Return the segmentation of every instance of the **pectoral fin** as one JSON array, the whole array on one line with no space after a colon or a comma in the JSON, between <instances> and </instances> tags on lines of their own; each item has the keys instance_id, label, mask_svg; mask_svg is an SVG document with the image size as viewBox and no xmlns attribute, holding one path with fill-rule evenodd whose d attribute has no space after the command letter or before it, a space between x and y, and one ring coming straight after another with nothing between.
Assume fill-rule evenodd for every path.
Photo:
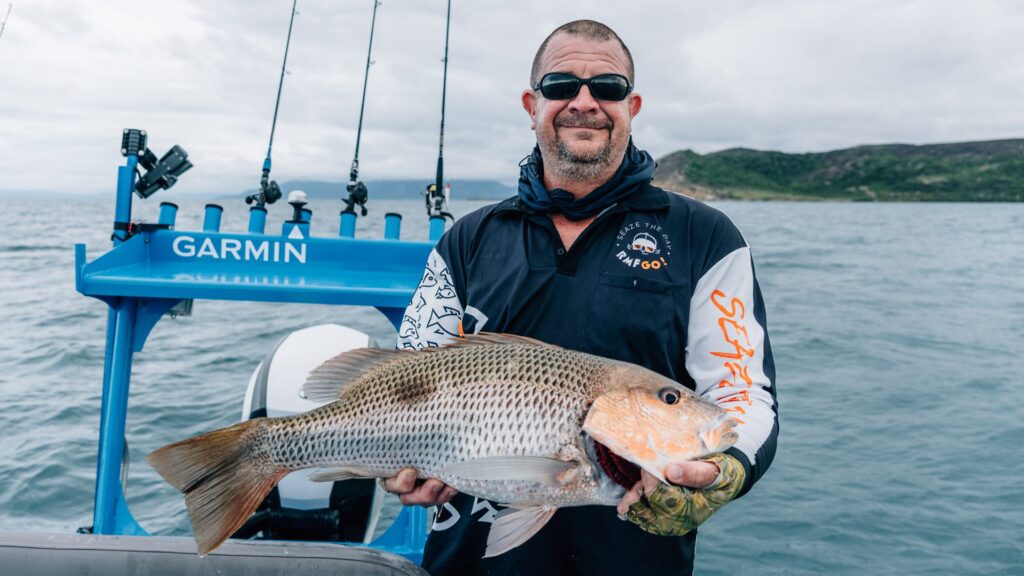
<instances>
[{"instance_id":1,"label":"pectoral fin","mask_svg":"<svg viewBox=\"0 0 1024 576\"><path fill-rule=\"evenodd\" d=\"M480 481L495 480L534 482L543 484L562 485L560 479L565 477L566 472L576 467L577 463L573 461L566 461L543 457L517 456L503 456L476 459L450 464L441 470L440 476L449 476Z\"/></svg>"},{"instance_id":2,"label":"pectoral fin","mask_svg":"<svg viewBox=\"0 0 1024 576\"><path fill-rule=\"evenodd\" d=\"M524 543L543 528L556 512L557 508L548 506L520 507L508 508L498 513L489 531L484 558L493 557L504 553Z\"/></svg>"}]
</instances>

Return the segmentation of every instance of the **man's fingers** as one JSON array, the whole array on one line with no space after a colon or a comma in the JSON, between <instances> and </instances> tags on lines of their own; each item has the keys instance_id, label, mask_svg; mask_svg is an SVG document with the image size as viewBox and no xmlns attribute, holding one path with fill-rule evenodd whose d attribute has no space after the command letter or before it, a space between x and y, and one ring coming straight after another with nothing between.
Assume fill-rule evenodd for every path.
<instances>
[{"instance_id":1,"label":"man's fingers","mask_svg":"<svg viewBox=\"0 0 1024 576\"><path fill-rule=\"evenodd\" d=\"M707 486L714 482L719 473L719 469L717 465L711 462L703 461L688 461L686 462L674 463L667 466L665 472L666 478L672 483L681 486L696 488L702 488Z\"/></svg>"},{"instance_id":2,"label":"man's fingers","mask_svg":"<svg viewBox=\"0 0 1024 576\"><path fill-rule=\"evenodd\" d=\"M642 496L642 482L637 482L623 497L617 506L617 512L619 516L624 516L628 511L631 505L639 501Z\"/></svg>"},{"instance_id":3,"label":"man's fingers","mask_svg":"<svg viewBox=\"0 0 1024 576\"><path fill-rule=\"evenodd\" d=\"M643 470L641 472L641 482L643 486L643 493L647 495L652 494L658 487L661 483L659 479Z\"/></svg>"},{"instance_id":4,"label":"man's fingers","mask_svg":"<svg viewBox=\"0 0 1024 576\"><path fill-rule=\"evenodd\" d=\"M404 468L398 472L395 476L385 479L384 484L384 489L388 492L399 495L411 492L415 488L415 484L417 477L417 471L413 468Z\"/></svg>"},{"instance_id":5,"label":"man's fingers","mask_svg":"<svg viewBox=\"0 0 1024 576\"><path fill-rule=\"evenodd\" d=\"M445 487L439 498L440 503L445 503L450 502L453 497L458 494L457 490L451 487Z\"/></svg>"},{"instance_id":6,"label":"man's fingers","mask_svg":"<svg viewBox=\"0 0 1024 576\"><path fill-rule=\"evenodd\" d=\"M442 481L435 479L428 479L420 489L424 498L429 500L431 506L438 500L441 493L446 486Z\"/></svg>"},{"instance_id":7,"label":"man's fingers","mask_svg":"<svg viewBox=\"0 0 1024 576\"><path fill-rule=\"evenodd\" d=\"M420 486L411 491L400 494L399 499L401 503L405 505L435 506L445 502L441 496L447 487L442 481L435 479L429 479Z\"/></svg>"}]
</instances>

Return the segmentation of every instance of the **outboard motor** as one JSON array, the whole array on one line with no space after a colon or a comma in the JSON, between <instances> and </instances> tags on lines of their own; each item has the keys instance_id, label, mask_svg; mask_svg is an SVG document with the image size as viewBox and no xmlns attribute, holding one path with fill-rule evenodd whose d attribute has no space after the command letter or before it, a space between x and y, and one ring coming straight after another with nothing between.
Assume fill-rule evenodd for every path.
<instances>
[{"instance_id":1,"label":"outboard motor","mask_svg":"<svg viewBox=\"0 0 1024 576\"><path fill-rule=\"evenodd\" d=\"M376 483L373 479L359 479L336 482L312 482L308 478L316 469L306 469L289 474L273 489L253 516L234 534L233 538L250 538L287 540L368 542L374 533L380 494L375 495ZM344 351L377 345L373 338L362 332L336 324L323 324L295 331L284 337L257 367L250 380L242 413L243 420L267 416L271 417L286 416L308 411L322 405L301 396L301 389L309 372L327 360Z\"/></svg>"}]
</instances>

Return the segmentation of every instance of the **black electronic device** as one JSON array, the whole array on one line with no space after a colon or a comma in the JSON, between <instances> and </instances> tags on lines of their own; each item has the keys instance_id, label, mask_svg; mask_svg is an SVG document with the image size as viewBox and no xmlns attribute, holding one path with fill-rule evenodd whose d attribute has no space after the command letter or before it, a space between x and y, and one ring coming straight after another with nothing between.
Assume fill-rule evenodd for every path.
<instances>
[{"instance_id":1,"label":"black electronic device","mask_svg":"<svg viewBox=\"0 0 1024 576\"><path fill-rule=\"evenodd\" d=\"M160 189L168 189L176 183L181 174L192 168L193 164L189 161L187 152L178 145L174 146L158 160L155 154L147 147L139 157L139 163L147 172L140 173L140 177L135 187L135 193L143 198L147 198Z\"/></svg>"},{"instance_id":2,"label":"black electronic device","mask_svg":"<svg viewBox=\"0 0 1024 576\"><path fill-rule=\"evenodd\" d=\"M142 198L147 198L160 189L168 189L174 185L182 174L193 167L185 150L176 144L159 159L147 146L148 136L146 130L134 129L124 129L122 139L121 152L124 157L135 156L139 160L135 170L140 174L134 189L135 193Z\"/></svg>"}]
</instances>

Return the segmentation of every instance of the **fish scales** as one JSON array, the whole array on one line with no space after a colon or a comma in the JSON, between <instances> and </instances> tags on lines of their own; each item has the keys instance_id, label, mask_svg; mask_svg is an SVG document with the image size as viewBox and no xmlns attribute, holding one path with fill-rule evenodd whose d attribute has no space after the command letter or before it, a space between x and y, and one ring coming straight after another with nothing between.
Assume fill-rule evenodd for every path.
<instances>
[{"instance_id":1,"label":"fish scales","mask_svg":"<svg viewBox=\"0 0 1024 576\"><path fill-rule=\"evenodd\" d=\"M444 348L421 351L359 349L343 353L313 370L303 389L309 398L330 403L304 414L278 418L258 418L177 442L153 452L148 460L165 479L184 494L200 554L214 550L246 521L277 482L291 471L315 467L324 469L310 477L315 480L338 480L354 477L389 477L405 467L415 467L422 478L438 478L459 491L515 507L497 517L488 537L487 555L500 554L535 534L559 507L595 504L614 505L639 477L640 468L659 478L669 462L692 459L725 450L735 442L734 421L720 408L670 379L638 366L568 350L518 336L491 334L467 336ZM615 463L611 474L605 466L613 456L632 464Z\"/></svg>"},{"instance_id":2,"label":"fish scales","mask_svg":"<svg viewBox=\"0 0 1024 576\"><path fill-rule=\"evenodd\" d=\"M264 438L275 462L289 469L342 466L357 468L368 476L388 476L407 466L416 467L422 477L437 477L451 463L498 456L573 456L579 452L580 426L595 392L610 369L609 361L596 357L570 353L555 347L515 345L454 348L421 355L402 353L343 387L338 401L305 414L278 420ZM449 480L458 488L461 480L453 477Z\"/></svg>"}]
</instances>

